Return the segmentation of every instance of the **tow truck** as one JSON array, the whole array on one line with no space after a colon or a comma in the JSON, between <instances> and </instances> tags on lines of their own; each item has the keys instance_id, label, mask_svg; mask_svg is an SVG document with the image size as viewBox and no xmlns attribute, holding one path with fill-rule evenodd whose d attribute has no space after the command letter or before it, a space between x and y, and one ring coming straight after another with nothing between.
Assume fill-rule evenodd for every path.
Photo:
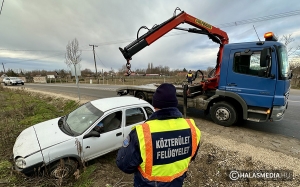
<instances>
[{"instance_id":1,"label":"tow truck","mask_svg":"<svg viewBox=\"0 0 300 187\"><path fill-rule=\"evenodd\" d=\"M205 79L201 70L197 70L195 77L197 77L197 73L202 73L202 79L198 84L176 86L179 104L184 106L184 116L188 107L203 110L206 114L210 114L213 121L218 124L224 126L229 126L240 123L244 120L259 122L270 121L278 121L282 119L288 106L288 101L290 86L291 73L289 66L287 52L285 45L279 42L273 32L268 32L264 35L265 41L235 43L229 44L229 38L226 32L204 21L190 15L176 7L172 17L159 25L155 25L150 29L144 26L139 29L136 37L138 38L125 47L119 49L126 60L127 74L131 75L131 65L130 61L134 55L146 47L150 45L173 29L199 34L206 35L215 43L219 44L219 49L217 53L216 65L213 71L209 73L209 77ZM117 93L122 96L127 94L147 100L151 100L154 93L158 85L144 85L140 86L125 86L117 89ZM194 28L182 28L177 26L185 23L190 25ZM139 37L139 31L143 28L149 31ZM177 9L181 12L176 15Z\"/></svg>"}]
</instances>

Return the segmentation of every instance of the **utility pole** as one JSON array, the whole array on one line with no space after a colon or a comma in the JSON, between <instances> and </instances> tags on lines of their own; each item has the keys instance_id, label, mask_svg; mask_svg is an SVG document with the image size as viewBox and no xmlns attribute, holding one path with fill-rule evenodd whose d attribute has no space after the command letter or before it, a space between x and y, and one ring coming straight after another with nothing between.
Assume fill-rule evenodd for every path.
<instances>
[{"instance_id":1,"label":"utility pole","mask_svg":"<svg viewBox=\"0 0 300 187\"><path fill-rule=\"evenodd\" d=\"M4 71L4 75L5 74L5 70L4 63L2 63Z\"/></svg>"},{"instance_id":2,"label":"utility pole","mask_svg":"<svg viewBox=\"0 0 300 187\"><path fill-rule=\"evenodd\" d=\"M95 45L90 45L92 44L88 45L93 47L94 63L95 63L96 76L98 84L99 84L99 82L97 70L96 61L95 56L95 52L94 48L99 46Z\"/></svg>"}]
</instances>

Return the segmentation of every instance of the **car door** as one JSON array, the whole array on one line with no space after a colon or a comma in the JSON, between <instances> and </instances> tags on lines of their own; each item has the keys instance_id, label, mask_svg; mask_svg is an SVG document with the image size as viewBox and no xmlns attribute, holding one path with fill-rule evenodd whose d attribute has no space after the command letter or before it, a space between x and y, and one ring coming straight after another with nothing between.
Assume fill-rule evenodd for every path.
<instances>
[{"instance_id":1,"label":"car door","mask_svg":"<svg viewBox=\"0 0 300 187\"><path fill-rule=\"evenodd\" d=\"M268 67L260 67L260 55L263 48L254 48L250 50L232 50L230 56L231 61L228 66L228 71L227 80L226 91L234 92L241 96L246 102L250 106L259 106L269 108L271 107L273 102L275 89L276 80L275 78L265 77L264 73ZM276 74L276 55L272 51L271 58L271 74ZM246 55L244 51L250 51Z\"/></svg>"},{"instance_id":2,"label":"car door","mask_svg":"<svg viewBox=\"0 0 300 187\"><path fill-rule=\"evenodd\" d=\"M82 140L84 160L86 161L100 156L117 149L121 147L123 140L122 116L122 112L123 111L119 110L118 111L114 111L106 114L91 127L85 134L88 134L89 132L98 130L99 134L100 132L100 137L92 137L86 138Z\"/></svg>"},{"instance_id":3,"label":"car door","mask_svg":"<svg viewBox=\"0 0 300 187\"><path fill-rule=\"evenodd\" d=\"M125 118L124 123L125 121L124 134L124 138L128 137L127 136L130 132L134 126L142 123L148 118L144 111L142 107L133 107L125 109ZM148 108L151 110L152 110L149 106Z\"/></svg>"}]
</instances>

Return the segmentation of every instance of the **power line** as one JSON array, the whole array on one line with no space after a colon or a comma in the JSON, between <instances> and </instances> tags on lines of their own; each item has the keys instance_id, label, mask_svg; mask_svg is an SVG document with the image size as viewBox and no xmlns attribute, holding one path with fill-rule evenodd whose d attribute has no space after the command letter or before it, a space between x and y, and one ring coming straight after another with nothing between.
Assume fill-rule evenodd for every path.
<instances>
[{"instance_id":1,"label":"power line","mask_svg":"<svg viewBox=\"0 0 300 187\"><path fill-rule=\"evenodd\" d=\"M295 16L300 14L300 10L296 10L292 11L281 13L254 18L238 21L228 23L220 24L216 25L216 27L223 28L236 26L253 23L258 22L266 21L269 20L282 18L286 17ZM98 43L98 46L101 46L110 45L123 43L130 42L134 39L128 39L129 40L116 41L112 41L108 42ZM177 35L190 34L188 33L181 33L181 32L179 33L169 34L162 37L176 36ZM137 38L133 38L135 39Z\"/></svg>"},{"instance_id":2,"label":"power line","mask_svg":"<svg viewBox=\"0 0 300 187\"><path fill-rule=\"evenodd\" d=\"M260 22L269 20L276 19L298 15L300 14L300 10L295 10L293 11L292 11L281 13L254 18L238 21L232 22L216 25L216 26L221 28L237 26L245 24L248 24L256 22ZM112 45L117 44L130 42L134 39L125 39L127 40L107 41L109 42L98 43L98 46ZM63 51L61 50L22 50L4 49L0 49L0 50L13 51L41 51L46 52ZM189 33L175 33L173 34L169 34L162 37L167 37L179 35L187 34ZM96 54L97 56L100 61L105 68L106 68L97 53ZM59 54L59 55L50 56L48 57L44 57L47 58L49 58L62 55L63 54ZM44 58L37 58L39 59L31 59L33 60L32 61L37 60L44 59ZM25 60L21 61L16 61L18 62L31 61L32 60L28 60ZM92 51L90 50L81 50L84 51ZM2 5L3 7L4 0L3 0ZM1 9L2 11L2 6Z\"/></svg>"},{"instance_id":3,"label":"power line","mask_svg":"<svg viewBox=\"0 0 300 187\"><path fill-rule=\"evenodd\" d=\"M102 65L106 68L107 68L103 63L101 59L100 58L97 53L95 53L97 56Z\"/></svg>"},{"instance_id":4,"label":"power line","mask_svg":"<svg viewBox=\"0 0 300 187\"><path fill-rule=\"evenodd\" d=\"M221 28L230 27L240 25L252 23L264 21L275 19L279 19L280 18L293 16L298 15L300 14L300 10L294 10L296 11L292 11L281 13L270 15L265 16L261 17L254 18L238 21L227 23L216 25L217 26Z\"/></svg>"},{"instance_id":5,"label":"power line","mask_svg":"<svg viewBox=\"0 0 300 187\"><path fill-rule=\"evenodd\" d=\"M60 53L55 55L49 56L48 56L40 58L33 59L23 60L15 61L13 62L19 63L20 62L33 61L39 60L43 59L50 58L63 55L66 53Z\"/></svg>"},{"instance_id":6,"label":"power line","mask_svg":"<svg viewBox=\"0 0 300 187\"><path fill-rule=\"evenodd\" d=\"M23 49L0 49L0 51L35 51L40 52L38 51L47 52L53 52L66 51L64 50L41 50L27 49L29 50ZM91 50L82 50L81 48L81 51L93 51Z\"/></svg>"},{"instance_id":7,"label":"power line","mask_svg":"<svg viewBox=\"0 0 300 187\"><path fill-rule=\"evenodd\" d=\"M4 0L2 2L0 13L1 16L2 9L4 2Z\"/></svg>"},{"instance_id":8,"label":"power line","mask_svg":"<svg viewBox=\"0 0 300 187\"><path fill-rule=\"evenodd\" d=\"M296 10L292 11L281 13L270 15L254 18L247 19L245 20L230 22L229 23L217 24L216 27L223 28L236 26L253 23L258 22L266 21L268 20L277 19L285 17L295 16L300 14L300 10ZM112 45L117 44L130 42L136 38L132 38L132 39L119 40L113 41L104 42L100 43L95 43L99 46L101 46ZM59 51L63 51L61 50L22 50L4 49L0 49L0 50L15 51L46 51L50 52ZM166 37L175 36L179 35L188 34L190 33L186 33L178 32L177 33L169 34L162 37ZM90 50L81 50L84 51L92 51Z\"/></svg>"}]
</instances>

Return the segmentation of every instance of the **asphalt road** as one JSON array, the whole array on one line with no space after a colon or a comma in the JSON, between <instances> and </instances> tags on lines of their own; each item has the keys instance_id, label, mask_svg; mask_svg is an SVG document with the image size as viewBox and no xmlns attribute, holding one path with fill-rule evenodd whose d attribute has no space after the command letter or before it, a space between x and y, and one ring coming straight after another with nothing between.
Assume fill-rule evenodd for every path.
<instances>
[{"instance_id":1,"label":"asphalt road","mask_svg":"<svg viewBox=\"0 0 300 187\"><path fill-rule=\"evenodd\" d=\"M242 125L247 128L264 132L279 134L286 136L295 138L300 139L300 90L291 90L288 109L286 112L283 120L278 122L267 122L259 123L247 121ZM81 97L88 97L92 99L104 98L117 96L115 90L123 85L101 85L79 84L79 92ZM74 84L25 84L24 88L25 87L37 90L65 94L74 94L78 95L78 87ZM193 117L200 118L204 117L203 113L201 116L201 111L193 109L188 109L188 115Z\"/></svg>"}]
</instances>

